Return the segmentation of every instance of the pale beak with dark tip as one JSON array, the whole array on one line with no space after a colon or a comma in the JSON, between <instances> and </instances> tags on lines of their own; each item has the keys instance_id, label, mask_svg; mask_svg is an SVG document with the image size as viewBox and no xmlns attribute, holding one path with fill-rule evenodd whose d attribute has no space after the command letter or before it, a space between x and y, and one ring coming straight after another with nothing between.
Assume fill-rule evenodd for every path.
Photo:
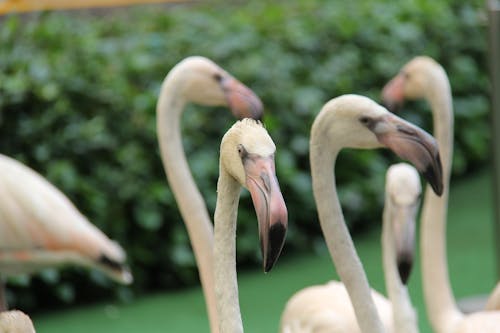
<instances>
[{"instance_id":1,"label":"pale beak with dark tip","mask_svg":"<svg viewBox=\"0 0 500 333\"><path fill-rule=\"evenodd\" d=\"M261 120L263 113L263 104L257 95L250 89L241 82L230 76L220 77L220 83L225 94L228 105L235 117L239 119L250 118L257 120Z\"/></svg>"},{"instance_id":2,"label":"pale beak with dark tip","mask_svg":"<svg viewBox=\"0 0 500 333\"><path fill-rule=\"evenodd\" d=\"M410 161L423 176L432 187L435 193L440 197L443 191L443 177L441 160L436 140L429 134L421 129L402 119L392 114L389 114L378 118L369 118L363 117L360 121L375 134L379 142L397 154L400 158Z\"/></svg>"},{"instance_id":3,"label":"pale beak with dark tip","mask_svg":"<svg viewBox=\"0 0 500 333\"><path fill-rule=\"evenodd\" d=\"M404 83L405 79L403 74L400 73L388 82L384 87L382 91L382 103L388 110L392 112L396 112L400 109L403 104L404 100Z\"/></svg>"},{"instance_id":4,"label":"pale beak with dark tip","mask_svg":"<svg viewBox=\"0 0 500 333\"><path fill-rule=\"evenodd\" d=\"M395 244L396 259L399 275L402 283L407 284L413 265L413 261L415 249L415 224L416 206L395 206L391 218L394 219L391 223Z\"/></svg>"},{"instance_id":5,"label":"pale beak with dark tip","mask_svg":"<svg viewBox=\"0 0 500 333\"><path fill-rule=\"evenodd\" d=\"M274 156L263 157L255 154L247 153L244 150L241 154L246 176L246 183L247 187L250 192L257 216L259 227L259 234L263 259L263 267L265 272L270 271L279 257L284 244L287 230L287 210L275 173Z\"/></svg>"}]
</instances>

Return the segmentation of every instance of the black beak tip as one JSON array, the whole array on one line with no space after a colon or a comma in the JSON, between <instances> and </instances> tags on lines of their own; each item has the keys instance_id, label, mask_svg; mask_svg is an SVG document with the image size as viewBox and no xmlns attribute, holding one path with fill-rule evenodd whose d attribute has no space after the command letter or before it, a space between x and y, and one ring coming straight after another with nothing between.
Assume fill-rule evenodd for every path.
<instances>
[{"instance_id":1,"label":"black beak tip","mask_svg":"<svg viewBox=\"0 0 500 333\"><path fill-rule=\"evenodd\" d=\"M397 265L400 278L402 282L402 283L406 285L409 279L411 273L412 267L412 260L408 258L404 258L406 259L399 260Z\"/></svg>"},{"instance_id":2,"label":"black beak tip","mask_svg":"<svg viewBox=\"0 0 500 333\"><path fill-rule=\"evenodd\" d=\"M442 168L439 156L437 156L437 166L433 166L432 164L429 164L423 174L425 178L431 186L436 195L441 196L443 192L444 187L443 185L442 172Z\"/></svg>"},{"instance_id":3,"label":"black beak tip","mask_svg":"<svg viewBox=\"0 0 500 333\"><path fill-rule=\"evenodd\" d=\"M261 103L260 99L257 99L258 102L252 104L252 118L256 120L262 121L264 110L262 102Z\"/></svg>"},{"instance_id":4,"label":"black beak tip","mask_svg":"<svg viewBox=\"0 0 500 333\"><path fill-rule=\"evenodd\" d=\"M266 273L270 271L273 267L280 255L285 242L286 235L287 229L285 223L275 223L270 227L268 235L267 249L265 249L264 258L264 272Z\"/></svg>"}]
</instances>

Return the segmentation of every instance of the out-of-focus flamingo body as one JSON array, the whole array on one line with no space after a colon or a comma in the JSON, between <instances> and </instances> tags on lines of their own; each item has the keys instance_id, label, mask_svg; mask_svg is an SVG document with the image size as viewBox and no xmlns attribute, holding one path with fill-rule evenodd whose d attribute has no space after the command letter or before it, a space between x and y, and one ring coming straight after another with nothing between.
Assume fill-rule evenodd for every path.
<instances>
[{"instance_id":1,"label":"out-of-focus flamingo body","mask_svg":"<svg viewBox=\"0 0 500 333\"><path fill-rule=\"evenodd\" d=\"M117 282L127 284L132 282L132 275L125 264L126 256L122 248L87 220L65 196L58 189L37 173L28 167L13 159L4 155L0 155L0 274L6 276L24 273L33 273L43 268L66 265L80 265L89 268L96 268Z\"/></svg>"}]
</instances>

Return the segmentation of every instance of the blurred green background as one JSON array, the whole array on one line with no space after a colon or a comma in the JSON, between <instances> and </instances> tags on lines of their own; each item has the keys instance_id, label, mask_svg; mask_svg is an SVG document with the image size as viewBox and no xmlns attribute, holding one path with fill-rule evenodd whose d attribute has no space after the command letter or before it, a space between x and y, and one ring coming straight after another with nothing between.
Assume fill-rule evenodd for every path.
<instances>
[{"instance_id":1,"label":"blurred green background","mask_svg":"<svg viewBox=\"0 0 500 333\"><path fill-rule=\"evenodd\" d=\"M126 308L141 302L143 295L167 292L175 298L180 290L198 285L197 271L185 229L165 178L158 152L155 119L156 100L163 77L178 62L188 55L202 55L212 59L254 90L265 103L265 124L277 145L277 173L289 211L289 232L281 260L292 268L280 283L309 272L291 259L308 252L306 264L312 260L321 260L325 276L313 280L320 284L335 271L325 252L312 196L308 162L308 139L312 121L323 104L331 98L346 93L364 94L378 100L382 86L414 55L429 54L443 65L449 75L454 96L455 128L454 181L470 178L490 164L490 145L485 1L416 1L313 1L282 1L220 2L138 6L105 10L65 11L3 16L0 22L0 152L22 161L46 177L64 192L91 221L126 248L135 281L131 287L117 286L98 273L72 268L61 271L47 270L31 278L24 276L9 280L9 300L12 305L34 314L55 313L66 307L101 302L117 302ZM369 239L370 252L377 251L383 197L382 193L386 167L396 161L392 154L382 151L345 151L336 169L339 192L345 215L355 239ZM221 137L234 120L226 109L189 106L183 117L184 146L195 178L213 215L218 167L217 154ZM238 237L238 263L240 270L251 275L261 267L255 214L247 193L243 192L239 212ZM423 101L406 104L403 117L431 131L432 125L428 106ZM489 239L479 239L486 250L481 254L485 269L484 289L490 290L493 279L493 250ZM484 237L491 237L491 215L472 218ZM204 308L198 296L187 309L194 308L204 318ZM487 191L485 199L476 197L471 206L490 201ZM490 183L484 171L478 182L487 187ZM375 273L381 274L379 257L373 263ZM303 285L288 289L286 298ZM472 231L468 229L463 239L468 242ZM271 321L277 324L279 315L272 315ZM449 234L459 233L449 225Z\"/></svg>"}]
</instances>

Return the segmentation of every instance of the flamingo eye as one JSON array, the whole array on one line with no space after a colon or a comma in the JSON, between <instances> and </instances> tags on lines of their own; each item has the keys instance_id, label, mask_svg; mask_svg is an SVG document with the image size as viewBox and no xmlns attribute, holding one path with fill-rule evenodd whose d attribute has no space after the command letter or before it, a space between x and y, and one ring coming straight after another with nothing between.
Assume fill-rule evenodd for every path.
<instances>
[{"instance_id":1,"label":"flamingo eye","mask_svg":"<svg viewBox=\"0 0 500 333\"><path fill-rule=\"evenodd\" d=\"M368 117L364 116L359 119L360 123L368 127L372 122L372 119Z\"/></svg>"},{"instance_id":2,"label":"flamingo eye","mask_svg":"<svg viewBox=\"0 0 500 333\"><path fill-rule=\"evenodd\" d=\"M216 82L221 82L223 77L222 76L220 73L215 73L213 76L214 80L218 81Z\"/></svg>"},{"instance_id":3,"label":"flamingo eye","mask_svg":"<svg viewBox=\"0 0 500 333\"><path fill-rule=\"evenodd\" d=\"M239 144L237 147L238 155L239 153L240 158L244 159L248 154L246 150L242 144Z\"/></svg>"}]
</instances>

